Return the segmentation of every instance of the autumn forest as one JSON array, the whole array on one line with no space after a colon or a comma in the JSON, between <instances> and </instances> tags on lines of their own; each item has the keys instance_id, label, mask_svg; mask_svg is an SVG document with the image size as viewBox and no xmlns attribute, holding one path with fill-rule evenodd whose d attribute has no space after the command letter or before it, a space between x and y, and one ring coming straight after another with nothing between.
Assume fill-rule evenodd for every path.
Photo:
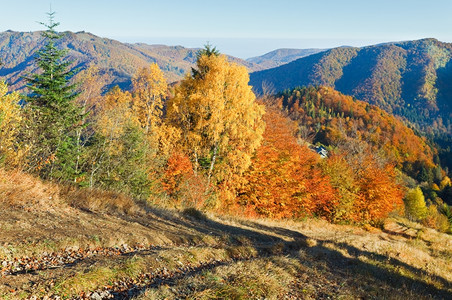
<instances>
[{"instance_id":1,"label":"autumn forest","mask_svg":"<svg viewBox=\"0 0 452 300\"><path fill-rule=\"evenodd\" d=\"M435 145L395 117L375 106L344 95L328 87L297 88L257 98L248 82L249 76L246 68L230 62L210 44L197 53L196 66L178 84L169 86L162 71L156 63L142 68L133 76L131 90L123 90L117 86L104 93L105 78L94 64L83 70L70 69L63 50L56 48L55 43L60 37L52 20L43 34L48 43L38 52L35 61L41 73L24 75L29 91L28 97L15 92L9 93L5 82L1 85L2 124L1 162L5 169L19 169L44 179L79 188L96 188L116 191L131 195L139 200L174 207L188 207L275 218L323 218L335 223L378 224L391 213L403 214L446 232L451 230L451 184L446 169L442 169ZM328 152L324 159L315 151L320 147ZM413 193L421 188L422 193Z\"/></svg>"}]
</instances>

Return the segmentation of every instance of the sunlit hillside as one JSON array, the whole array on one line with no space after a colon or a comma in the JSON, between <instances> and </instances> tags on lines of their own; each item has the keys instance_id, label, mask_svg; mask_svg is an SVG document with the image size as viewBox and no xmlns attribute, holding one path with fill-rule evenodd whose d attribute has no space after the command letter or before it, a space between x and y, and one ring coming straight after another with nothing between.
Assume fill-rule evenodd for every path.
<instances>
[{"instance_id":1,"label":"sunlit hillside","mask_svg":"<svg viewBox=\"0 0 452 300\"><path fill-rule=\"evenodd\" d=\"M251 85L259 92L270 87L275 92L302 86L315 85L324 85L332 87L343 93L377 106L391 113L400 115L427 132L451 133L452 108L451 101L452 95L449 83L452 79L451 62L450 64L452 45L431 38L423 40L383 44L360 48L346 47L335 48L327 51L302 58L280 67L251 74Z\"/></svg>"},{"instance_id":2,"label":"sunlit hillside","mask_svg":"<svg viewBox=\"0 0 452 300\"><path fill-rule=\"evenodd\" d=\"M58 42L58 46L68 50L67 58L72 62L72 67L84 69L94 63L108 79L106 88L118 85L124 88L129 88L131 83L131 77L141 68L153 63L157 63L164 73L169 82L180 80L193 67L196 60L196 52L200 49L191 49L180 46L150 45L140 43L136 44L126 44L111 39L99 37L87 32L65 32ZM0 33L0 60L2 64L0 75L6 78L12 88L22 88L25 83L21 77L26 76L28 72L33 72L37 70L33 63L34 54L43 46L43 39L40 32L20 32L9 31ZM245 65L251 72L262 69L259 65L236 58L230 57L231 61Z\"/></svg>"}]
</instances>

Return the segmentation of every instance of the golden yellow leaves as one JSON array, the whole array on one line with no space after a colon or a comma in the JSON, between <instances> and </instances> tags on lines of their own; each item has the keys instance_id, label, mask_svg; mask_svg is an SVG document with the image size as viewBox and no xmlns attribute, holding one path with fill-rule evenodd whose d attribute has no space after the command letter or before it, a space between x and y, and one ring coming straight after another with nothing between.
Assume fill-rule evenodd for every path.
<instances>
[{"instance_id":1,"label":"golden yellow leaves","mask_svg":"<svg viewBox=\"0 0 452 300\"><path fill-rule=\"evenodd\" d=\"M123 133L126 126L124 126L130 122L131 123L139 124L138 119L131 108L132 102L132 96L128 91L123 92L119 87L115 87L105 96L100 106L100 110L97 116L97 131L101 133L104 136L112 140L119 138Z\"/></svg>"},{"instance_id":2,"label":"golden yellow leaves","mask_svg":"<svg viewBox=\"0 0 452 300\"><path fill-rule=\"evenodd\" d=\"M139 121L147 134L153 126L158 126L161 122L163 103L163 99L165 98L167 91L167 84L163 73L156 63L150 65L150 67L139 70L132 80L134 97L133 98L133 107L137 114Z\"/></svg>"},{"instance_id":3,"label":"golden yellow leaves","mask_svg":"<svg viewBox=\"0 0 452 300\"><path fill-rule=\"evenodd\" d=\"M250 157L261 141L264 128L264 123L261 118L264 112L264 108L255 102L255 96L248 84L249 78L246 68L228 62L226 57L222 55L204 55L199 58L197 65L199 71L197 76L187 76L176 90L176 96L170 100L168 107L168 118L173 125L182 131L182 141L185 151L189 152L196 168L201 165L201 160L209 162L204 168L213 170L215 162L223 166L215 172L218 180L225 180L233 174L241 174L250 165Z\"/></svg>"},{"instance_id":4,"label":"golden yellow leaves","mask_svg":"<svg viewBox=\"0 0 452 300\"><path fill-rule=\"evenodd\" d=\"M22 119L21 109L18 103L19 101L19 94L15 92L8 94L7 84L0 80L0 161L6 158L8 162L13 165L17 164L20 157L21 156L18 147L16 137L19 132Z\"/></svg>"}]
</instances>

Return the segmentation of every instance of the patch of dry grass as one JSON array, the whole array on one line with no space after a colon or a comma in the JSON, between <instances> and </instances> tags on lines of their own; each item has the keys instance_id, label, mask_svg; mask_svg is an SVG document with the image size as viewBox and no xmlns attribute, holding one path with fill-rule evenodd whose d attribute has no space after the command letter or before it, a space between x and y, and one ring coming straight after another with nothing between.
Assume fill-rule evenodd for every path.
<instances>
[{"instance_id":1,"label":"patch of dry grass","mask_svg":"<svg viewBox=\"0 0 452 300\"><path fill-rule=\"evenodd\" d=\"M4 169L0 169L0 204L28 209L39 210L48 210L53 208L62 204L59 194L60 190L58 185L49 183L45 183L34 177L17 170L11 171L5 171Z\"/></svg>"},{"instance_id":2,"label":"patch of dry grass","mask_svg":"<svg viewBox=\"0 0 452 300\"><path fill-rule=\"evenodd\" d=\"M162 286L157 289L148 290L137 299L178 299L182 298L193 299L280 299L282 296L289 291L290 284L297 271L297 262L292 259L279 256L267 259L260 258L243 261L236 261L229 264L218 266L212 269L205 270L192 276L178 280L172 287Z\"/></svg>"},{"instance_id":3,"label":"patch of dry grass","mask_svg":"<svg viewBox=\"0 0 452 300\"><path fill-rule=\"evenodd\" d=\"M63 187L53 183L43 181L31 175L22 172L18 170L8 171L0 168L0 204L7 206L21 208L27 210L51 211L57 208L65 208L68 204L75 208L94 212L111 213L136 214L142 210L131 197L117 192L86 188L78 188L70 186Z\"/></svg>"},{"instance_id":4,"label":"patch of dry grass","mask_svg":"<svg viewBox=\"0 0 452 300\"><path fill-rule=\"evenodd\" d=\"M158 250L143 254L138 253L130 258L118 258L104 259L95 263L97 264L80 266L76 272L62 278L57 282L52 290L53 294L69 297L79 295L83 292L91 291L111 284L126 278L137 279L144 274L151 272L156 274L164 270L164 274L169 277L178 275L178 268L185 266L191 266L196 269L199 264L212 262L229 261L233 258L245 259L255 256L257 252L251 248L234 250L228 249L218 249L206 247L196 247L184 248L176 247L172 249ZM239 252L240 256L235 255Z\"/></svg>"},{"instance_id":5,"label":"patch of dry grass","mask_svg":"<svg viewBox=\"0 0 452 300\"><path fill-rule=\"evenodd\" d=\"M71 297L79 295L83 292L94 290L98 288L103 287L122 278L136 278L148 268L150 260L137 256L125 259L112 259L108 260L106 259L93 265L87 265L81 266L75 274L71 274L58 280L52 290L52 294L54 294L66 297Z\"/></svg>"},{"instance_id":6,"label":"patch of dry grass","mask_svg":"<svg viewBox=\"0 0 452 300\"><path fill-rule=\"evenodd\" d=\"M333 257L337 256L353 264L359 265L364 271L368 270L372 276L385 276L389 274L395 278L399 278L401 282L409 282L416 286L429 286L433 289L452 292L452 236L427 228L418 223L411 222L403 218L389 219L383 230L375 228L361 228L353 226L330 224L322 220L309 220L301 222L289 221L278 221L261 219L251 220L245 220L229 216L225 217L221 216L226 222L247 228L255 228L282 236L285 232L287 241L291 240L288 236L296 237L299 232L303 237L303 246L310 255L305 258L309 260L316 259L323 260L329 256ZM407 286L403 293L409 294L411 290Z\"/></svg>"}]
</instances>

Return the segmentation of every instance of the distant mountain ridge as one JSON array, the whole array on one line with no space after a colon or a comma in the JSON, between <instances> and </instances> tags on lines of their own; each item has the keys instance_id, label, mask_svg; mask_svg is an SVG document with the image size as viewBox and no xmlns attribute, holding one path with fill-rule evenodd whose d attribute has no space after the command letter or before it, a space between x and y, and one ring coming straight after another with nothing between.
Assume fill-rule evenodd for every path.
<instances>
[{"instance_id":1,"label":"distant mountain ridge","mask_svg":"<svg viewBox=\"0 0 452 300\"><path fill-rule=\"evenodd\" d=\"M67 31L62 33L62 37L58 42L58 47L68 49L68 59L73 61L73 67L85 68L91 63L96 64L102 73L108 75L109 81L109 86L118 85L125 89L129 86L131 77L139 69L153 63L157 63L164 72L169 82L173 82L182 79L185 73L191 70L196 60L196 54L199 49L193 48L185 48L181 46L149 45L142 43L132 44L124 43L111 39L99 37L83 31L75 33ZM43 46L43 39L40 32L23 32L7 31L0 33L0 60L2 64L0 68L0 76L4 76L12 87L16 89L23 87L24 83L21 77L28 72L34 72L33 55ZM264 69L256 64L237 58L229 56L229 60L245 66L250 72Z\"/></svg>"},{"instance_id":2,"label":"distant mountain ridge","mask_svg":"<svg viewBox=\"0 0 452 300\"><path fill-rule=\"evenodd\" d=\"M259 94L265 85L267 91L281 91L299 86L318 85L330 86L341 92L378 106L389 112L402 116L426 132L440 132L452 136L452 44L440 42L434 39L425 39L416 41L394 42L359 48L353 47L340 47L327 50L317 49L279 49L247 61L229 56L230 61L246 66L251 74L251 84ZM141 43L133 44L123 43L107 38L102 38L86 32L65 32L59 42L59 47L69 49L68 58L74 62L73 67L85 68L91 63L96 64L109 80L106 89L116 84L123 88L129 88L131 77L139 69L155 62L164 72L169 82L179 81L194 65L198 49L185 48L181 46L149 45ZM24 86L23 75L35 71L33 56L44 44L40 32L20 32L8 31L0 33L0 76L5 78L13 89L19 89ZM283 64L278 67L264 70L269 64ZM299 55L309 55L290 62Z\"/></svg>"},{"instance_id":3,"label":"distant mountain ridge","mask_svg":"<svg viewBox=\"0 0 452 300\"><path fill-rule=\"evenodd\" d=\"M307 56L328 50L326 49L319 49L315 48L305 49L297 49L281 48L267 53L261 56L254 57L246 59L249 62L257 64L261 66L266 69L273 68L293 61Z\"/></svg>"},{"instance_id":4,"label":"distant mountain ridge","mask_svg":"<svg viewBox=\"0 0 452 300\"><path fill-rule=\"evenodd\" d=\"M324 85L332 87L339 91L378 106L387 111L404 117L427 132L440 132L452 135L452 44L441 42L435 39L421 39L423 40L388 43L360 48L348 47L335 48L299 59L276 68L251 73L251 84L258 93L262 93L263 89L281 91L299 86Z\"/></svg>"}]
</instances>

